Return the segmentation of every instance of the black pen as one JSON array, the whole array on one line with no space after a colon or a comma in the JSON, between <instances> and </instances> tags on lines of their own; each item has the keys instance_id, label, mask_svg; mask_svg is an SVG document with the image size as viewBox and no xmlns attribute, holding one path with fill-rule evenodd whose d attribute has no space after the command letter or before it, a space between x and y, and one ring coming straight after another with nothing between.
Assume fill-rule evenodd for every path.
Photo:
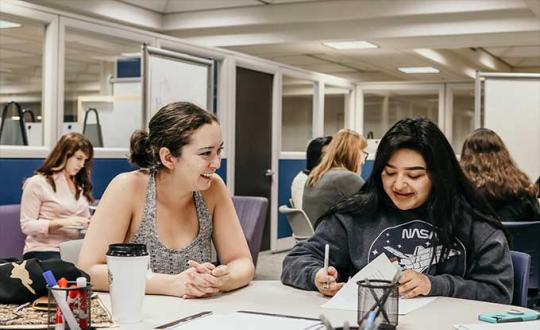
<instances>
[{"instance_id":1,"label":"black pen","mask_svg":"<svg viewBox=\"0 0 540 330\"><path fill-rule=\"evenodd\" d=\"M195 314L182 318L172 322L161 325L155 328L156 329L167 329L171 327L176 326L183 323L186 323L193 320L213 313L210 311L206 311L199 313Z\"/></svg>"},{"instance_id":2,"label":"black pen","mask_svg":"<svg viewBox=\"0 0 540 330\"><path fill-rule=\"evenodd\" d=\"M269 316L280 317L296 319L308 320L313 321L319 321L319 319L306 317L296 316L283 314L279 314L262 312L248 311L241 310L236 312L241 313L253 314Z\"/></svg>"}]
</instances>

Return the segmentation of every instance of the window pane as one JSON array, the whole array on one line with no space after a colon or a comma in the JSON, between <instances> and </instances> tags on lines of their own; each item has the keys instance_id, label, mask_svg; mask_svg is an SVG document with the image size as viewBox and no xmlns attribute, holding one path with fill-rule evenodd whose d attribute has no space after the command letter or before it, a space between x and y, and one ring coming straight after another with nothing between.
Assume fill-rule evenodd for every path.
<instances>
[{"instance_id":1,"label":"window pane","mask_svg":"<svg viewBox=\"0 0 540 330\"><path fill-rule=\"evenodd\" d=\"M140 70L140 43L93 33L80 31L69 28L66 30L65 57L65 84L64 121L63 134L72 131L83 132L90 140L95 147L129 147L129 138L134 130L142 127L142 108ZM99 117L99 126L96 119L96 112ZM84 125L85 115L87 119Z\"/></svg>"},{"instance_id":2,"label":"window pane","mask_svg":"<svg viewBox=\"0 0 540 330\"><path fill-rule=\"evenodd\" d=\"M349 91L345 89L335 87L325 86L324 113L324 136L333 135L341 129L345 127L345 100L348 95Z\"/></svg>"},{"instance_id":3,"label":"window pane","mask_svg":"<svg viewBox=\"0 0 540 330\"><path fill-rule=\"evenodd\" d=\"M312 130L313 112L314 83L310 81L295 79L291 77L283 76L283 83L282 110L282 151L288 151L305 152L309 141L311 140L313 134Z\"/></svg>"},{"instance_id":4,"label":"window pane","mask_svg":"<svg viewBox=\"0 0 540 330\"><path fill-rule=\"evenodd\" d=\"M373 91L371 90L364 93L364 132L366 137L378 139L382 137L387 130L395 123L403 118L412 117L427 117L435 123L438 122L438 90L413 90Z\"/></svg>"},{"instance_id":5,"label":"window pane","mask_svg":"<svg viewBox=\"0 0 540 330\"><path fill-rule=\"evenodd\" d=\"M7 145L24 145L43 146L42 99L42 89L43 50L45 31L45 24L33 22L23 18L10 15L0 14L0 19L4 25L9 23L12 27L0 28L0 144ZM15 104L5 107L9 102L15 102L20 105L21 112L17 111Z\"/></svg>"},{"instance_id":6,"label":"window pane","mask_svg":"<svg viewBox=\"0 0 540 330\"><path fill-rule=\"evenodd\" d=\"M460 154L463 143L468 135L473 131L474 127L474 88L467 90L453 90L453 111L452 134L453 140L452 145L456 154Z\"/></svg>"}]
</instances>

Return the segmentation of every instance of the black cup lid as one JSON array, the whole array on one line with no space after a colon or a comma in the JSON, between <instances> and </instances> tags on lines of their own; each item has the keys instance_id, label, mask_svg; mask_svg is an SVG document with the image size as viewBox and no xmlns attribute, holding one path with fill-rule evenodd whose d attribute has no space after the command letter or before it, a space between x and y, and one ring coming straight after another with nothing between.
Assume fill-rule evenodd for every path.
<instances>
[{"instance_id":1,"label":"black cup lid","mask_svg":"<svg viewBox=\"0 0 540 330\"><path fill-rule=\"evenodd\" d=\"M110 244L108 250L106 254L108 256L119 256L123 257L140 256L144 256L148 255L145 244L139 244L122 243L118 244Z\"/></svg>"}]
</instances>

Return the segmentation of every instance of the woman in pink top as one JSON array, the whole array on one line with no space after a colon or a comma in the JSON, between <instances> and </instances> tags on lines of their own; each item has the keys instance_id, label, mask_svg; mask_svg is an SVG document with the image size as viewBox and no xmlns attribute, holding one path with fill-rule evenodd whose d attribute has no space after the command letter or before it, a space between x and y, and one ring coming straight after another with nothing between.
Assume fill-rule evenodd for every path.
<instances>
[{"instance_id":1,"label":"woman in pink top","mask_svg":"<svg viewBox=\"0 0 540 330\"><path fill-rule=\"evenodd\" d=\"M91 161L93 154L93 146L84 136L78 133L68 133L60 139L42 166L36 170L35 175L25 181L21 202L21 230L27 235L23 253L23 259L36 258L42 260L54 258L60 258L58 243L80 237L79 229L88 226L90 216L88 203L94 201L91 194L92 186L90 179Z\"/></svg>"}]
</instances>

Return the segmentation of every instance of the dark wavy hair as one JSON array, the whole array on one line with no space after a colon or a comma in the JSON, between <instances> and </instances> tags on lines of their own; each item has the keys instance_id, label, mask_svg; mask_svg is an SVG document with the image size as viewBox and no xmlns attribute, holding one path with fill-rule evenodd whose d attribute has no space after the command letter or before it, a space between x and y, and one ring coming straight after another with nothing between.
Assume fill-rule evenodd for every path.
<instances>
[{"instance_id":1,"label":"dark wavy hair","mask_svg":"<svg viewBox=\"0 0 540 330\"><path fill-rule=\"evenodd\" d=\"M88 158L85 163L83 168L75 175L74 180L75 186L77 187L75 197L79 199L81 192L91 202L95 201L92 195L93 186L91 182L91 171L93 155L93 147L90 141L83 135L79 133L71 132L62 136L40 168L36 169L35 174L42 174L56 193L56 187L52 175L61 171L64 169L69 158L73 156L80 149Z\"/></svg>"},{"instance_id":2,"label":"dark wavy hair","mask_svg":"<svg viewBox=\"0 0 540 330\"><path fill-rule=\"evenodd\" d=\"M464 171L467 176L475 186L481 195L488 200L503 201L509 201L527 195L535 197L538 192L538 188L529 179L526 174L518 168L501 138L492 130L485 128L479 128L474 131L468 136L463 145L460 163Z\"/></svg>"},{"instance_id":3,"label":"dark wavy hair","mask_svg":"<svg viewBox=\"0 0 540 330\"><path fill-rule=\"evenodd\" d=\"M137 130L132 134L130 142L130 151L129 160L141 168L158 170L163 166L160 161L159 152L160 148L164 147L168 148L172 155L176 157L180 157L182 147L189 144L191 136L197 129L206 124L210 124L214 122L218 123L217 118L212 114L189 102L176 102L163 106L151 119L149 125L149 133L145 130Z\"/></svg>"},{"instance_id":4,"label":"dark wavy hair","mask_svg":"<svg viewBox=\"0 0 540 330\"><path fill-rule=\"evenodd\" d=\"M317 166L320 162L322 157L322 151L323 147L329 145L332 140L332 136L327 136L323 137L318 137L311 140L307 147L306 156L306 168L302 171L306 174L309 174L313 168Z\"/></svg>"},{"instance_id":5,"label":"dark wavy hair","mask_svg":"<svg viewBox=\"0 0 540 330\"><path fill-rule=\"evenodd\" d=\"M426 212L427 220L432 223L435 233L432 238L432 246L443 245L443 251L441 255L444 260L452 247L455 237L460 235L460 227L464 213L468 213L475 219L489 223L496 228L500 228L507 234L491 208L477 195L473 186L463 173L451 146L444 135L434 123L424 118L412 119L408 118L399 121L388 130L379 143L371 175L359 193L338 203L332 211L355 214L380 213L393 204L383 187L381 175L390 158L399 149L411 149L421 154L427 166L427 172L432 184L430 195L422 207ZM472 244L470 234L465 233L466 237L462 237L465 244L470 248Z\"/></svg>"}]
</instances>

